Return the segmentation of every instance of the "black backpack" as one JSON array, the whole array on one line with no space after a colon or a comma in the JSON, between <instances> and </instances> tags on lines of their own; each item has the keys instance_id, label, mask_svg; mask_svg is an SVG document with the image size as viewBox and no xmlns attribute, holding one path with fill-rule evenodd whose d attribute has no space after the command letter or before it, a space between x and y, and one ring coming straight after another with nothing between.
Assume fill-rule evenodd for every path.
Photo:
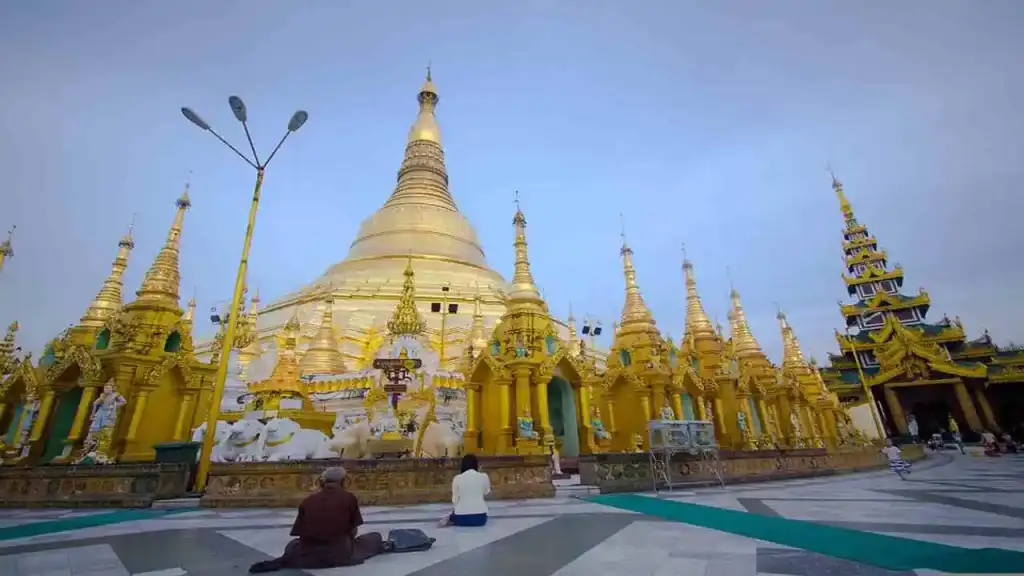
<instances>
[{"instance_id":1,"label":"black backpack","mask_svg":"<svg viewBox=\"0 0 1024 576\"><path fill-rule=\"evenodd\" d=\"M437 539L427 536L421 529L394 529L389 532L386 548L390 549L389 551L397 553L402 552L411 552L429 550Z\"/></svg>"}]
</instances>

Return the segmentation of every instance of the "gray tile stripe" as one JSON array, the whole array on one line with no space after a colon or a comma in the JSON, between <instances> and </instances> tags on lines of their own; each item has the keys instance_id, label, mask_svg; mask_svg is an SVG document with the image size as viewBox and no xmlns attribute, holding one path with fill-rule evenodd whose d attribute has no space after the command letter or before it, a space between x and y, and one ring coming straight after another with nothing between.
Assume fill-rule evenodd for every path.
<instances>
[{"instance_id":1,"label":"gray tile stripe","mask_svg":"<svg viewBox=\"0 0 1024 576\"><path fill-rule=\"evenodd\" d=\"M574 514L561 516L414 572L407 576L456 576L482 574L489 576L549 576L635 521L638 516L603 514L598 520L591 514Z\"/></svg>"},{"instance_id":2,"label":"gray tile stripe","mask_svg":"<svg viewBox=\"0 0 1024 576\"><path fill-rule=\"evenodd\" d=\"M1024 528L1008 528L981 526L963 526L953 525L882 523L849 521L851 522L819 522L819 523L838 527L871 532L899 533L910 534L929 534L1009 538L1024 538Z\"/></svg>"},{"instance_id":3,"label":"gray tile stripe","mask_svg":"<svg viewBox=\"0 0 1024 576\"><path fill-rule=\"evenodd\" d=\"M1006 517L1024 519L1024 509L1000 504L982 502L938 494L933 492L919 491L905 493L909 498L923 502L946 505L958 508L995 514ZM899 490L878 490L884 492L900 495L905 491Z\"/></svg>"},{"instance_id":4,"label":"gray tile stripe","mask_svg":"<svg viewBox=\"0 0 1024 576\"><path fill-rule=\"evenodd\" d=\"M737 498L737 502L748 512L764 516L776 517L780 517L781 515L762 500L753 498Z\"/></svg>"}]
</instances>

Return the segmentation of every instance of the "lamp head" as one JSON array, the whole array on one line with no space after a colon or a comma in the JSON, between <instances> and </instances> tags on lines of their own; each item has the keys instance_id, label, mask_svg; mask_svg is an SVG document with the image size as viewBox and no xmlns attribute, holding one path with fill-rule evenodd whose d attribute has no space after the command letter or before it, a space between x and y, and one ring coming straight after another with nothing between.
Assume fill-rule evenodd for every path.
<instances>
[{"instance_id":1,"label":"lamp head","mask_svg":"<svg viewBox=\"0 0 1024 576\"><path fill-rule=\"evenodd\" d=\"M182 107L181 110L182 114L191 122L198 127L206 131L210 131L210 126L197 114L191 109L187 107Z\"/></svg>"},{"instance_id":2,"label":"lamp head","mask_svg":"<svg viewBox=\"0 0 1024 576\"><path fill-rule=\"evenodd\" d=\"M245 123L247 120L247 112L245 104L239 96L230 96L228 101L234 115L239 122Z\"/></svg>"},{"instance_id":3,"label":"lamp head","mask_svg":"<svg viewBox=\"0 0 1024 576\"><path fill-rule=\"evenodd\" d=\"M288 124L288 132L295 132L303 126L308 119L308 113L302 109L294 113Z\"/></svg>"}]
</instances>

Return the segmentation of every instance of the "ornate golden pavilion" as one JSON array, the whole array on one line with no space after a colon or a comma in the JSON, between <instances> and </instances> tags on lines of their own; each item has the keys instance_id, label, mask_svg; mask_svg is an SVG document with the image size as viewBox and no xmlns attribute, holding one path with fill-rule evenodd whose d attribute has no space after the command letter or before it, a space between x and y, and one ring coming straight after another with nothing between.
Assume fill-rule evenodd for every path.
<instances>
[{"instance_id":1,"label":"ornate golden pavilion","mask_svg":"<svg viewBox=\"0 0 1024 576\"><path fill-rule=\"evenodd\" d=\"M857 298L856 303L840 306L847 330L843 333L835 332L841 354L830 355L831 366L823 372L827 385L845 402L864 402L869 388L889 434L908 435L908 419L917 420L920 434L928 435L951 427L951 418L962 431L1000 431L1017 429L1024 424L1024 404L1021 387L1024 382L1024 349L1015 346L998 347L986 330L981 338L968 341L962 322L945 317L935 324L925 321L932 300L924 289L913 295L902 294L904 274L902 266L889 267L887 251L879 248L878 241L856 217L839 180L833 178L832 187L838 198L844 220L843 245L846 268L843 278L849 295Z\"/></svg>"},{"instance_id":2,"label":"ornate golden pavilion","mask_svg":"<svg viewBox=\"0 0 1024 576\"><path fill-rule=\"evenodd\" d=\"M439 98L429 74L418 95L419 113L410 130L395 189L382 208L363 223L347 257L311 284L260 309L257 295L250 300L234 344L236 386L259 396L307 398L361 385L380 349L397 336L389 323L403 297L415 300L427 348L438 357L437 372L465 389L466 417L462 448L483 454L538 453L557 446L563 455L640 450L647 444L647 423L653 419L713 419L720 445L734 449L835 447L860 441L847 414L813 362L805 360L792 326L778 314L785 353L781 366L771 362L750 330L738 292L731 292L730 335L710 321L700 300L692 263L683 261L687 300L686 331L679 344L662 334L643 298L631 249L624 238L620 252L624 280L623 307L609 351L599 351L581 341L572 316L565 323L552 315L535 282L529 265L525 214L518 207L512 219L516 269L510 283L489 267L473 230L451 197L435 111ZM114 457L124 461L151 459L155 443L184 439L202 420L215 368L212 342L193 348L194 302L184 312L179 306L179 240L189 200L187 192L180 198L168 238L131 303L122 304L121 281L133 243L130 234L122 240L110 276L78 324L52 341L39 361L4 350L0 388L0 428L8 457L27 462L68 460L79 450L98 389L111 382L127 402L118 415ZM473 313L454 313L453 303ZM411 289L412 268L416 277L415 295Z\"/></svg>"}]
</instances>

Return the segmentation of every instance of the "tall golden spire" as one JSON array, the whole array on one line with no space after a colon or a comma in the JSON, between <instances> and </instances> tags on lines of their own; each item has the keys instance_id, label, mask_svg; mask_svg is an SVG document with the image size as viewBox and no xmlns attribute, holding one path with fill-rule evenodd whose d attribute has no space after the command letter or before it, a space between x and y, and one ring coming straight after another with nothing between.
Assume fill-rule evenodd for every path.
<instances>
[{"instance_id":1,"label":"tall golden spire","mask_svg":"<svg viewBox=\"0 0 1024 576\"><path fill-rule=\"evenodd\" d=\"M333 314L334 303L332 290L328 289L325 294L324 303L324 312L320 327L302 358L299 365L302 376L340 374L347 370L341 353L338 347L338 338L334 327Z\"/></svg>"},{"instance_id":2,"label":"tall golden spire","mask_svg":"<svg viewBox=\"0 0 1024 576\"><path fill-rule=\"evenodd\" d=\"M110 317L117 313L123 305L122 292L124 271L126 270L130 253L134 246L132 235L133 223L118 244L118 251L110 273L104 282L100 290L81 318L79 325L83 327L94 328L101 328Z\"/></svg>"},{"instance_id":3,"label":"tall golden spire","mask_svg":"<svg viewBox=\"0 0 1024 576\"><path fill-rule=\"evenodd\" d=\"M515 265L509 298L510 306L514 303L521 304L528 303L541 304L543 300L533 278L528 257L526 235L526 219L520 208L518 197L518 192L516 192L516 211L513 221L515 229Z\"/></svg>"},{"instance_id":4,"label":"tall golden spire","mask_svg":"<svg viewBox=\"0 0 1024 576\"><path fill-rule=\"evenodd\" d=\"M475 356L487 347L487 337L485 329L483 312L482 311L482 297L480 291L478 284L474 299L474 303L472 323L470 333L470 345Z\"/></svg>"},{"instance_id":5,"label":"tall golden spire","mask_svg":"<svg viewBox=\"0 0 1024 576\"><path fill-rule=\"evenodd\" d=\"M419 112L409 132L404 158L398 173L398 182L391 196L385 204L385 208L392 206L407 205L411 206L426 205L457 211L457 207L448 189L448 178L441 141L441 135L435 112L439 97L433 84L431 74L428 67L426 79L417 97L419 105Z\"/></svg>"},{"instance_id":6,"label":"tall golden spire","mask_svg":"<svg viewBox=\"0 0 1024 576\"><path fill-rule=\"evenodd\" d=\"M6 259L10 258L14 256L13 244L13 236L16 226L13 226L8 232L7 238L4 242L0 243L0 271L1 273Z\"/></svg>"},{"instance_id":7,"label":"tall golden spire","mask_svg":"<svg viewBox=\"0 0 1024 576\"><path fill-rule=\"evenodd\" d=\"M160 251L145 276L141 288L136 292L137 300L133 305L139 305L146 304L177 309L179 302L179 286L180 282L179 261L180 239L185 213L191 206L188 192L190 187L187 183L184 191L176 202L177 209L175 217L167 236L165 244Z\"/></svg>"},{"instance_id":8,"label":"tall golden spire","mask_svg":"<svg viewBox=\"0 0 1024 576\"><path fill-rule=\"evenodd\" d=\"M684 248L683 268L687 295L687 306L685 332L687 337L692 334L695 338L716 338L715 328L705 311L697 289L692 262L686 257Z\"/></svg>"},{"instance_id":9,"label":"tall golden spire","mask_svg":"<svg viewBox=\"0 0 1024 576\"><path fill-rule=\"evenodd\" d=\"M624 229L621 234L622 242L620 253L622 257L626 292L620 322L620 330L632 330L638 328L653 328L655 324L653 317L644 301L636 279L636 274L632 260L632 251L626 241Z\"/></svg>"},{"instance_id":10,"label":"tall golden spire","mask_svg":"<svg viewBox=\"0 0 1024 576\"><path fill-rule=\"evenodd\" d=\"M745 315L738 291L734 287L730 293L732 307L729 313L729 318L734 352L738 358L743 358L760 355L764 355L762 350L752 333Z\"/></svg>"},{"instance_id":11,"label":"tall golden spire","mask_svg":"<svg viewBox=\"0 0 1024 576\"><path fill-rule=\"evenodd\" d=\"M4 339L0 343L0 368L9 368L14 361L14 353L16 348L15 343L16 333L19 329L19 323L15 321L9 325ZM4 373L0 372L1 377Z\"/></svg>"},{"instance_id":12,"label":"tall golden spire","mask_svg":"<svg viewBox=\"0 0 1024 576\"><path fill-rule=\"evenodd\" d=\"M416 306L415 297L414 272L410 255L404 274L405 279L399 303L387 324L388 331L392 336L407 335L417 335L422 334L425 328L425 323Z\"/></svg>"},{"instance_id":13,"label":"tall golden spire","mask_svg":"<svg viewBox=\"0 0 1024 576\"><path fill-rule=\"evenodd\" d=\"M783 343L783 365L794 368L806 368L806 362L799 342L792 328L788 322L786 315L779 309L777 313L777 319L779 320Z\"/></svg>"}]
</instances>

